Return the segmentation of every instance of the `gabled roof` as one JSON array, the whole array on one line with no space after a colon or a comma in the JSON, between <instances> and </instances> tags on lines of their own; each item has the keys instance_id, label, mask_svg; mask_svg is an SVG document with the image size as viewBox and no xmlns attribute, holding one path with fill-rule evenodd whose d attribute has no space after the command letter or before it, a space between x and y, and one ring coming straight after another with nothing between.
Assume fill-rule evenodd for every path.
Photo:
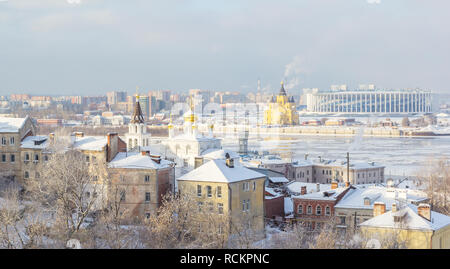
<instances>
[{"instance_id":1,"label":"gabled roof","mask_svg":"<svg viewBox=\"0 0 450 269\"><path fill-rule=\"evenodd\" d=\"M447 226L450 225L450 217L431 210L431 221L429 221L418 214L417 206L412 204L408 204L403 208L396 212L390 211L361 223L360 226L367 227L394 228L408 229L417 230L438 230ZM399 215L399 211L403 217L403 221L399 223L394 221L394 215Z\"/></svg>"},{"instance_id":2,"label":"gabled roof","mask_svg":"<svg viewBox=\"0 0 450 269\"><path fill-rule=\"evenodd\" d=\"M176 180L196 181L215 182L231 183L245 180L261 178L265 177L265 175L254 171L242 166L238 163L234 163L234 167L232 169L226 165L225 160L211 160L190 172L184 175Z\"/></svg>"},{"instance_id":3,"label":"gabled roof","mask_svg":"<svg viewBox=\"0 0 450 269\"><path fill-rule=\"evenodd\" d=\"M4 117L0 117L0 133L14 133L19 132L19 130L23 127L25 123L28 118L28 116L24 118L16 118Z\"/></svg>"},{"instance_id":4,"label":"gabled roof","mask_svg":"<svg viewBox=\"0 0 450 269\"><path fill-rule=\"evenodd\" d=\"M73 146L75 149L82 150L100 151L104 149L104 148L107 144L107 137L105 136L86 136L82 137L75 137L73 142Z\"/></svg>"},{"instance_id":5,"label":"gabled roof","mask_svg":"<svg viewBox=\"0 0 450 269\"><path fill-rule=\"evenodd\" d=\"M142 155L141 153L129 152L119 152L112 161L108 163L108 168L114 168L137 169L158 169L167 168L171 166L173 162L167 160L161 159L159 165L157 162L153 161L151 157L147 155Z\"/></svg>"}]
</instances>

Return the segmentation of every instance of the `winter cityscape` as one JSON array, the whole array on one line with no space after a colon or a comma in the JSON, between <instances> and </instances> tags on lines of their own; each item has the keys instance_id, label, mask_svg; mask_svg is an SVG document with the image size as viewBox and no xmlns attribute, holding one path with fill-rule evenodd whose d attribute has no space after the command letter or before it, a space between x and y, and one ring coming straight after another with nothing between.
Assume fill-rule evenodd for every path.
<instances>
[{"instance_id":1,"label":"winter cityscape","mask_svg":"<svg viewBox=\"0 0 450 269\"><path fill-rule=\"evenodd\" d=\"M221 2L131 1L125 5L116 1L55 1L7 0L0 3L0 60L0 249L450 249L450 126L449 51L449 19L443 10L450 4L426 4L419 1L279 1ZM422 24L412 21L411 17L423 17ZM360 38L369 40L355 45Z\"/></svg>"}]
</instances>

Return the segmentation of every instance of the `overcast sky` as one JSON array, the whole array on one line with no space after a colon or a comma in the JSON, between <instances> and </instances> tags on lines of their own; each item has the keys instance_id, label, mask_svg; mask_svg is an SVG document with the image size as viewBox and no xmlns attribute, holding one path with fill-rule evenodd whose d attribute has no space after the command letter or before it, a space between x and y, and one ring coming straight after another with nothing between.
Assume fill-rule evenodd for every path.
<instances>
[{"instance_id":1,"label":"overcast sky","mask_svg":"<svg viewBox=\"0 0 450 269\"><path fill-rule=\"evenodd\" d=\"M367 83L373 83L382 88L424 88L450 94L450 0L288 0L284 1L246 0L159 0L0 0L0 95L7 95L13 92L36 94L76 94L93 95L121 89L134 93L137 85L144 91L159 89L184 90L194 88L217 90L255 90L258 77L264 88L278 89L280 81L284 79L293 94L298 94L302 88L327 88L332 84L347 84L352 87Z\"/></svg>"}]
</instances>

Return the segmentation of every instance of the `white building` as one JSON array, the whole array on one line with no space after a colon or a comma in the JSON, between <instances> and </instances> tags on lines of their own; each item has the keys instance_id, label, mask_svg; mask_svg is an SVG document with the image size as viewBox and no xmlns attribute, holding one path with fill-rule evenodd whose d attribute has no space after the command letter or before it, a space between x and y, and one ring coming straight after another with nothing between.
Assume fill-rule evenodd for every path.
<instances>
[{"instance_id":1,"label":"white building","mask_svg":"<svg viewBox=\"0 0 450 269\"><path fill-rule=\"evenodd\" d=\"M427 90L382 90L371 87L361 87L357 90L348 90L345 88L333 88L327 91L312 91L306 94L307 100L307 111L317 113L350 113L354 114L365 113L384 113L382 114L399 113L403 114L412 113L428 113L432 112L432 92Z\"/></svg>"},{"instance_id":2,"label":"white building","mask_svg":"<svg viewBox=\"0 0 450 269\"><path fill-rule=\"evenodd\" d=\"M139 101L139 97L137 96L133 115L129 124L129 130L127 134L125 134L125 140L127 144L127 151L139 151L143 147L149 146L151 135L150 133L147 133L147 128L141 108Z\"/></svg>"},{"instance_id":3,"label":"white building","mask_svg":"<svg viewBox=\"0 0 450 269\"><path fill-rule=\"evenodd\" d=\"M162 140L162 144L166 146L168 149L166 157L173 158L178 167L195 167L195 158L201 156L207 152L211 152L212 149L221 149L221 140L213 136L212 131L213 125L209 126L210 130L208 135L199 134L196 123L196 118L191 108L184 116L184 124L183 133L176 135L175 132L174 127L171 122L168 127L169 129L169 139Z\"/></svg>"}]
</instances>

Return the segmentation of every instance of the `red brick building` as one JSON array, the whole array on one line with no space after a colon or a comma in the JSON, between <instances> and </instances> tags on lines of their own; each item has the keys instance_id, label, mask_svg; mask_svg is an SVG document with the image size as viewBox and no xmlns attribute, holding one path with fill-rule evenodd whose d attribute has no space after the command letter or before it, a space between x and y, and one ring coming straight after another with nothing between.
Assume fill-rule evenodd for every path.
<instances>
[{"instance_id":1,"label":"red brick building","mask_svg":"<svg viewBox=\"0 0 450 269\"><path fill-rule=\"evenodd\" d=\"M284 206L284 197L285 196L280 193L275 192L272 188L266 187L265 189L264 210L264 215L266 220L273 219L277 220L281 220L283 219L285 215Z\"/></svg>"},{"instance_id":2,"label":"red brick building","mask_svg":"<svg viewBox=\"0 0 450 269\"><path fill-rule=\"evenodd\" d=\"M332 221L335 215L334 207L352 187L337 187L337 183L333 183L331 189L329 190L312 193L307 193L306 186L301 195L292 196L294 207L294 213L295 221L304 223L311 230L322 227L326 223Z\"/></svg>"}]
</instances>

